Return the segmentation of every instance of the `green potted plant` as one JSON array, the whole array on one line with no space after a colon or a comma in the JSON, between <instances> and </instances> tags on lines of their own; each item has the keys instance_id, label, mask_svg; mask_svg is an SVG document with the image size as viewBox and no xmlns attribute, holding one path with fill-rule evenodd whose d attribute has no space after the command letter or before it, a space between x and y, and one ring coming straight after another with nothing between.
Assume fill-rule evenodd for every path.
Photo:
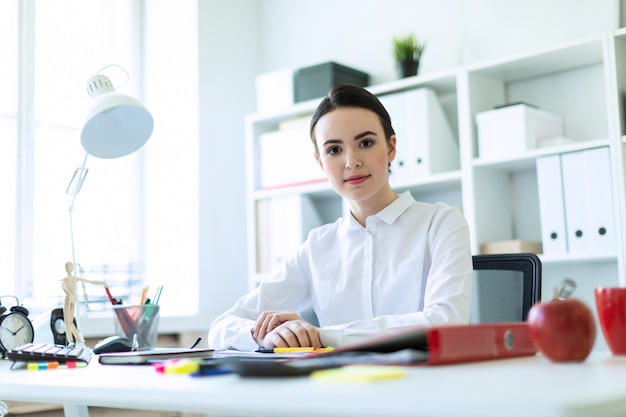
<instances>
[{"instance_id":1,"label":"green potted plant","mask_svg":"<svg viewBox=\"0 0 626 417\"><path fill-rule=\"evenodd\" d=\"M415 76L418 71L420 58L425 48L425 42L419 41L414 34L411 33L403 36L397 36L393 38L393 47L394 55L401 77Z\"/></svg>"}]
</instances>

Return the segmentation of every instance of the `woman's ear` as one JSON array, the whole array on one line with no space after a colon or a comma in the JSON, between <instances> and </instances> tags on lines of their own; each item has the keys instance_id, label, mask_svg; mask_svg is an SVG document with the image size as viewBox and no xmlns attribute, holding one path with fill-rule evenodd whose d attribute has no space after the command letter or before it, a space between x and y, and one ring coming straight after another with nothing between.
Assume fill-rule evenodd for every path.
<instances>
[{"instance_id":1,"label":"woman's ear","mask_svg":"<svg viewBox=\"0 0 626 417\"><path fill-rule=\"evenodd\" d=\"M314 154L315 158L317 161L321 169L324 170L324 165L323 167L322 161L319 154L317 153Z\"/></svg>"},{"instance_id":2,"label":"woman's ear","mask_svg":"<svg viewBox=\"0 0 626 417\"><path fill-rule=\"evenodd\" d=\"M395 158L396 154L396 136L392 135L387 143L388 149L388 163L392 162Z\"/></svg>"}]
</instances>

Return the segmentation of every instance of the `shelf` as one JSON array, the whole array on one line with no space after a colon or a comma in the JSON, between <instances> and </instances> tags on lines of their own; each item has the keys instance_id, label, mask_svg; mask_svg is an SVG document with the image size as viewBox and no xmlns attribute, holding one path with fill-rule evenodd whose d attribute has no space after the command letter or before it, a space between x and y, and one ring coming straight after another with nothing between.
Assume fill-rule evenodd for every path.
<instances>
[{"instance_id":1,"label":"shelf","mask_svg":"<svg viewBox=\"0 0 626 417\"><path fill-rule=\"evenodd\" d=\"M602 34L562 45L479 63L473 63L434 73L422 74L366 87L369 91L380 97L391 94L427 88L433 91L451 128L458 149L459 163L450 171L420 177L418 171L404 172L390 179L391 186L398 194L409 190L416 200L427 202L441 201L462 209L468 221L472 250L477 252L481 242L514 239L537 241L542 237L537 166L537 158L607 147L612 154L626 148L626 137L620 124L624 117L624 111L613 95L615 87L626 82L621 75L626 69L624 46L612 47L611 36L620 44L626 42L626 27L611 34ZM507 156L477 157L479 148L476 115L500 105L519 101L531 103L548 112L560 115L563 120L563 135L577 141L517 152ZM557 256L540 255L544 268L544 284L561 280L563 274L577 272L586 283L618 282L626 286L625 237L618 233L615 248L606 253ZM250 282L254 285L268 276L256 273L255 207L258 201L278 197L303 195L308 197L324 221L330 221L348 211L346 201L326 181L311 184L248 192ZM258 178L259 138L265 133L276 129L283 121L312 115L321 100L317 99L297 104L286 110L263 114L252 114L246 118L249 173L250 184ZM610 191L617 207L626 207L626 192L622 180L614 182ZM612 174L621 176L624 169L622 156L611 155ZM614 212L616 225L625 230L625 213ZM441 138L434 134L433 141Z\"/></svg>"},{"instance_id":2,"label":"shelf","mask_svg":"<svg viewBox=\"0 0 626 417\"><path fill-rule=\"evenodd\" d=\"M626 27L618 29L617 29L614 34L615 37L617 38L626 39Z\"/></svg>"},{"instance_id":3,"label":"shelf","mask_svg":"<svg viewBox=\"0 0 626 417\"><path fill-rule=\"evenodd\" d=\"M603 45L602 38L597 37L583 42L579 42L556 48L551 48L532 54L525 54L466 67L468 72L478 74L490 78L508 82L521 80L581 67L603 63Z\"/></svg>"},{"instance_id":4,"label":"shelf","mask_svg":"<svg viewBox=\"0 0 626 417\"><path fill-rule=\"evenodd\" d=\"M582 264L587 265L597 263L617 262L617 254L601 254L579 255L547 256L542 254L538 254L543 266L573 265Z\"/></svg>"},{"instance_id":5,"label":"shelf","mask_svg":"<svg viewBox=\"0 0 626 417\"><path fill-rule=\"evenodd\" d=\"M456 92L456 85L458 70L455 69L447 71L414 76L392 81L374 86L367 87L370 92L378 96L386 94L410 90L418 88L429 88L439 95L444 95Z\"/></svg>"},{"instance_id":6,"label":"shelf","mask_svg":"<svg viewBox=\"0 0 626 417\"><path fill-rule=\"evenodd\" d=\"M314 100L311 100L294 104L291 108L275 112L261 113L255 113L248 115L246 119L248 123L253 123L272 124L276 125L280 122L288 119L306 116L314 113L316 108L319 103L319 98Z\"/></svg>"},{"instance_id":7,"label":"shelf","mask_svg":"<svg viewBox=\"0 0 626 417\"><path fill-rule=\"evenodd\" d=\"M257 190L252 193L252 200L260 200L272 198L303 194L305 195L320 196L335 196L337 195L328 182L329 181L319 182L305 185L281 187L265 190Z\"/></svg>"},{"instance_id":8,"label":"shelf","mask_svg":"<svg viewBox=\"0 0 626 417\"><path fill-rule=\"evenodd\" d=\"M510 172L520 172L535 169L535 164L536 158L540 157L601 147L610 145L610 139L595 139L597 140L581 141L568 144L528 150L523 156L514 156L496 159L492 158L487 159L483 158L476 158L472 161L475 168L487 168Z\"/></svg>"},{"instance_id":9,"label":"shelf","mask_svg":"<svg viewBox=\"0 0 626 417\"><path fill-rule=\"evenodd\" d=\"M391 186L397 191L414 190L418 190L421 192L435 191L456 188L460 188L462 184L461 175L461 171L454 171L442 173L434 174L422 180L414 181L405 181L394 183L392 181Z\"/></svg>"},{"instance_id":10,"label":"shelf","mask_svg":"<svg viewBox=\"0 0 626 417\"><path fill-rule=\"evenodd\" d=\"M456 83L458 70L454 69L436 73L414 76L366 87L372 93L376 95L381 95L420 88L430 88L439 95L451 94L456 92ZM312 115L319 104L322 98L318 98L294 104L291 108L274 112L260 113L254 113L247 116L246 122L267 125L276 125L284 120Z\"/></svg>"}]
</instances>

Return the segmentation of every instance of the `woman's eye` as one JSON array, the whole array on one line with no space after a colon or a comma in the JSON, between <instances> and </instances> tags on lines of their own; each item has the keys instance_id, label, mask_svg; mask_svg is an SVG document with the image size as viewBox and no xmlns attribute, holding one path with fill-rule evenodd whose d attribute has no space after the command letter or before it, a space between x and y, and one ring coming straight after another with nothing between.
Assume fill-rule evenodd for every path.
<instances>
[{"instance_id":1,"label":"woman's eye","mask_svg":"<svg viewBox=\"0 0 626 417\"><path fill-rule=\"evenodd\" d=\"M338 147L331 147L327 149L327 153L330 155L334 155L339 153L340 152L340 148Z\"/></svg>"},{"instance_id":2,"label":"woman's eye","mask_svg":"<svg viewBox=\"0 0 626 417\"><path fill-rule=\"evenodd\" d=\"M360 146L366 148L371 147L374 143L374 141L369 139L364 139L363 141L362 139Z\"/></svg>"}]
</instances>

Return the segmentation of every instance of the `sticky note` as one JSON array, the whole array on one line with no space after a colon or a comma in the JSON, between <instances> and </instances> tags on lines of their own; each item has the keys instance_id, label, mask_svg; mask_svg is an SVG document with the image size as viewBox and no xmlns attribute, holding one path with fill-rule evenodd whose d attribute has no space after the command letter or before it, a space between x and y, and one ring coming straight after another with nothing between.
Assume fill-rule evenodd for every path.
<instances>
[{"instance_id":1,"label":"sticky note","mask_svg":"<svg viewBox=\"0 0 626 417\"><path fill-rule=\"evenodd\" d=\"M339 368L315 371L311 373L311 378L318 381L331 382L369 382L387 379L404 377L406 374L406 369L402 367L396 366L364 365L352 365Z\"/></svg>"},{"instance_id":2,"label":"sticky note","mask_svg":"<svg viewBox=\"0 0 626 417\"><path fill-rule=\"evenodd\" d=\"M201 363L197 360L187 359L183 359L172 364L166 364L164 370L166 374L189 374L198 372Z\"/></svg>"}]
</instances>

